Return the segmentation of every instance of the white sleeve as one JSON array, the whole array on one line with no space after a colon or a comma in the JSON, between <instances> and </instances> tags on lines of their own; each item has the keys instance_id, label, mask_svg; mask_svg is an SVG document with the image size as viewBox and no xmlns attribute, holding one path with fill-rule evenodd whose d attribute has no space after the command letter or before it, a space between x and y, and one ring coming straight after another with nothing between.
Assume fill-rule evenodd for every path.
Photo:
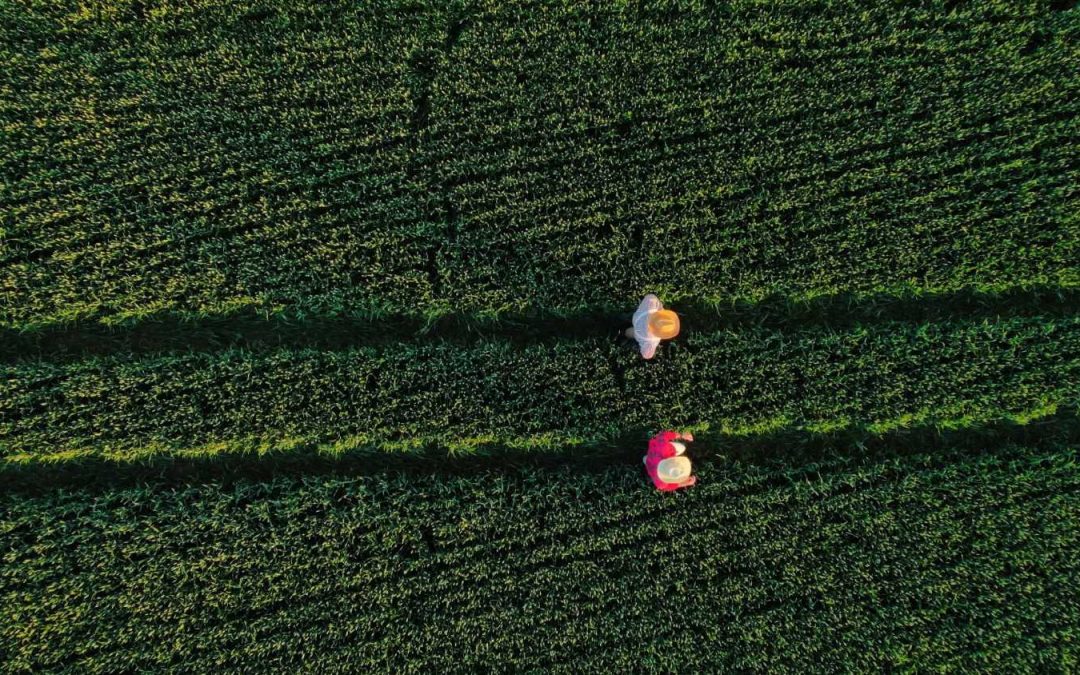
<instances>
[{"instance_id":1,"label":"white sleeve","mask_svg":"<svg viewBox=\"0 0 1080 675\"><path fill-rule=\"evenodd\" d=\"M647 329L648 316L657 310L662 309L662 305L656 295L652 294L648 294L640 303L632 318L632 323L635 329L635 334L638 339L649 337Z\"/></svg>"},{"instance_id":2,"label":"white sleeve","mask_svg":"<svg viewBox=\"0 0 1080 675\"><path fill-rule=\"evenodd\" d=\"M651 338L647 340L638 340L642 357L646 359L650 359L654 357L658 346L660 342L660 338Z\"/></svg>"},{"instance_id":3,"label":"white sleeve","mask_svg":"<svg viewBox=\"0 0 1080 675\"><path fill-rule=\"evenodd\" d=\"M635 314L650 313L662 309L663 306L658 297L654 294L649 293L645 296L641 302Z\"/></svg>"}]
</instances>

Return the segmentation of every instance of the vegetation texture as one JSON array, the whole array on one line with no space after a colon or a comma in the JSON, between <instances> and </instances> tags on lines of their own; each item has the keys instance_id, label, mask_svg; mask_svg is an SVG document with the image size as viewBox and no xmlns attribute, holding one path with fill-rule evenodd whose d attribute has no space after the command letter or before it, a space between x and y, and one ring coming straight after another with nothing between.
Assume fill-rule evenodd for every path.
<instances>
[{"instance_id":1,"label":"vegetation texture","mask_svg":"<svg viewBox=\"0 0 1080 675\"><path fill-rule=\"evenodd\" d=\"M450 311L565 310L627 304L649 290L671 299L725 299L902 289L945 290L1077 283L1080 233L1077 203L1078 21L1066 2L917 2L536 2L256 2L101 0L94 2L6 2L0 10L3 133L0 137L0 326L23 328L77 320L119 320L174 311L193 315L228 313L244 307L326 313L366 311L434 315Z\"/></svg>"},{"instance_id":2,"label":"vegetation texture","mask_svg":"<svg viewBox=\"0 0 1080 675\"><path fill-rule=\"evenodd\" d=\"M933 455L855 465L839 461L794 467L712 463L702 466L698 489L668 499L643 489L641 476L621 466L488 471L473 475L280 476L270 480L205 479L177 487L151 483L27 493L11 490L0 498L0 580L2 664L9 669L99 672L174 667L200 672L245 669L347 671L603 670L670 670L675 663L699 670L878 670L894 668L977 670L1071 670L1077 667L1080 491L1077 451L1050 443L958 452L940 447Z\"/></svg>"},{"instance_id":3,"label":"vegetation texture","mask_svg":"<svg viewBox=\"0 0 1080 675\"><path fill-rule=\"evenodd\" d=\"M524 345L482 340L473 344L411 344L333 351L279 349L267 352L232 350L205 354L96 358L69 364L33 362L7 367L0 389L0 435L10 462L102 454L127 458L165 451L212 455L229 449L294 447L299 444L326 443L333 449L365 448L405 449L435 442L450 451L504 445L519 447L595 444L638 429L643 442L650 429L703 424L733 434L795 425L819 430L862 425L881 430L917 424L967 425L1013 416L1041 416L1080 401L1080 319L1072 318L883 325L842 331L818 330L802 332L748 329L736 332L694 333L667 347L659 360L646 363L631 349L610 339L557 340Z\"/></svg>"},{"instance_id":4,"label":"vegetation texture","mask_svg":"<svg viewBox=\"0 0 1080 675\"><path fill-rule=\"evenodd\" d=\"M1070 0L701 0L449 0L0 0L0 671L281 671L1067 671L1078 670L1080 467L1080 12ZM651 491L640 467L647 437L667 426L694 430L698 486L671 496ZM683 317L684 333L648 363L618 337L643 293L656 292Z\"/></svg>"}]
</instances>

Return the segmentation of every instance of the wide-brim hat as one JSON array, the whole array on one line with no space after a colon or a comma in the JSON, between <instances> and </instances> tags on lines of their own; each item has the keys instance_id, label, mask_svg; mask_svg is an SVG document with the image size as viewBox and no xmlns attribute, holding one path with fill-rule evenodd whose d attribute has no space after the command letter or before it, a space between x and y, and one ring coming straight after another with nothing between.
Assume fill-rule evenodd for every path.
<instances>
[{"instance_id":1,"label":"wide-brim hat","mask_svg":"<svg viewBox=\"0 0 1080 675\"><path fill-rule=\"evenodd\" d=\"M653 336L663 339L671 339L678 335L680 331L680 322L679 317L675 312L665 309L661 309L649 315L648 323L649 329Z\"/></svg>"},{"instance_id":2,"label":"wide-brim hat","mask_svg":"<svg viewBox=\"0 0 1080 675\"><path fill-rule=\"evenodd\" d=\"M683 456L677 456L662 460L657 466L657 475L660 480L669 483L675 483L683 481L690 477L691 473L691 463L689 459Z\"/></svg>"}]
</instances>

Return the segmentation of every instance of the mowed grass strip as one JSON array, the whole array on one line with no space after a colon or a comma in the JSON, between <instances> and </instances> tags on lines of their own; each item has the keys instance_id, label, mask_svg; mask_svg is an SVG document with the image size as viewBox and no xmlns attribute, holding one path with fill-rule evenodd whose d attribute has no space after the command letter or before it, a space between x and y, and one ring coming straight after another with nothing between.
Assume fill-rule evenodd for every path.
<instances>
[{"instance_id":1,"label":"mowed grass strip","mask_svg":"<svg viewBox=\"0 0 1080 675\"><path fill-rule=\"evenodd\" d=\"M583 451L635 431L704 424L726 434L751 434L792 427L829 431L857 425L881 432L914 424L972 425L1008 417L1022 421L1076 405L1080 397L1080 319L1065 317L882 324L838 330L819 328L798 332L762 328L690 334L663 347L657 360L645 363L634 349L610 338L552 339L524 345L505 341L408 343L334 351L281 349L159 356L94 358L72 363L26 362L3 367L0 382L0 445L7 460L28 462L84 456L132 459L155 453L209 454L233 451L268 451L324 444L327 450L376 449L405 452L436 444L452 453L582 447Z\"/></svg>"},{"instance_id":2,"label":"mowed grass strip","mask_svg":"<svg viewBox=\"0 0 1080 675\"><path fill-rule=\"evenodd\" d=\"M278 673L303 668L469 672L495 665L511 670L829 669L1068 669L1080 615L1073 599L1080 590L1075 519L1080 503L1076 449L1053 444L1006 446L889 461L773 467L712 462L699 465L700 484L689 492L663 496L649 489L639 469L623 466L580 472L575 467L459 476L284 476L260 483L238 478L194 484L141 483L132 487L0 494L0 662L6 670L155 670L179 663L196 670L241 669L252 663Z\"/></svg>"},{"instance_id":3,"label":"mowed grass strip","mask_svg":"<svg viewBox=\"0 0 1080 675\"><path fill-rule=\"evenodd\" d=\"M1022 284L1076 284L1080 222L1077 218L1078 15L1054 2L917 3L800 1L767 7L745 0L723 5L462 2L448 7L392 0L375 3L173 3L106 0L89 7L71 1L9 8L0 19L0 88L13 93L1 109L0 326L13 328L181 311L217 315L243 308L427 314L582 309L656 289L669 298L736 298L919 288L934 291Z\"/></svg>"}]
</instances>

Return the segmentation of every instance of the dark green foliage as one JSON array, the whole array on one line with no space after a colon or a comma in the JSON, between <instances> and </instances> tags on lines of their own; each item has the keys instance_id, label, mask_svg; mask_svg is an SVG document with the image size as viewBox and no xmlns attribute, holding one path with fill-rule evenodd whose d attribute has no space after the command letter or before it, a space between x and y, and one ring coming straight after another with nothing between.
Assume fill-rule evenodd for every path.
<instances>
[{"instance_id":1,"label":"dark green foliage","mask_svg":"<svg viewBox=\"0 0 1080 675\"><path fill-rule=\"evenodd\" d=\"M686 494L663 495L647 490L639 467L502 471L460 476L281 477L256 483L242 478L188 485L158 484L0 495L0 668L12 670L126 671L174 666L193 671L448 672L547 670L582 672L697 670L879 671L890 668L1065 672L1075 668L1078 615L1080 479L1077 452L1051 442L1030 446L991 446L969 453L940 452L899 461L780 466L710 462L698 467L702 483Z\"/></svg>"},{"instance_id":2,"label":"dark green foliage","mask_svg":"<svg viewBox=\"0 0 1080 675\"><path fill-rule=\"evenodd\" d=\"M1077 413L1080 408L1080 105L1080 11L1060 0L495 1L13 0L0 2L0 671L380 672L1077 671L1080 519ZM689 492L663 496L649 489L639 462L649 434L672 425L694 427L700 484ZM685 332L648 364L615 338L645 291L657 291L685 317Z\"/></svg>"},{"instance_id":3,"label":"dark green foliage","mask_svg":"<svg viewBox=\"0 0 1080 675\"><path fill-rule=\"evenodd\" d=\"M1077 194L1078 15L1043 2L917 3L873 2L595 3L413 2L230 3L110 2L7 4L0 15L0 185L0 326L19 328L81 318L143 316L169 310L199 315L287 307L310 313L570 310L632 302L648 289L674 300L833 293L1077 283L1080 233Z\"/></svg>"},{"instance_id":4,"label":"dark green foliage","mask_svg":"<svg viewBox=\"0 0 1080 675\"><path fill-rule=\"evenodd\" d=\"M1034 3L968 3L951 15L931 3L670 3L662 7L633 3L621 8L570 3L556 11L523 11L492 1L472 21L453 52L457 62L435 81L433 122L427 137L428 160L460 217L443 252L447 293L475 306L525 302L560 306L660 287L670 296L721 296L866 290L906 283L936 287L1047 279L1075 281L1080 222L1076 219L1076 69L1067 64L1080 54L1066 36L1078 34L1076 17L1057 15ZM1056 36L1032 54L1020 49L1043 26Z\"/></svg>"},{"instance_id":5,"label":"dark green foliage","mask_svg":"<svg viewBox=\"0 0 1080 675\"><path fill-rule=\"evenodd\" d=\"M125 2L69 3L42 8L6 6L0 30L5 65L0 85L21 93L0 118L11 130L0 137L5 182L0 281L0 319L20 324L120 311L142 313L175 306L213 312L254 304L340 302L336 288L361 290L366 304L399 306L428 298L424 214L415 179L409 172L410 60L444 24L437 12L408 3L258 4L245 11L244 4L147 2L139 16L124 11Z\"/></svg>"},{"instance_id":6,"label":"dark green foliage","mask_svg":"<svg viewBox=\"0 0 1080 675\"><path fill-rule=\"evenodd\" d=\"M655 362L642 361L634 349L609 339L543 341L525 345L503 342L404 344L339 351L291 350L221 352L137 358L117 357L58 364L29 362L5 367L0 385L0 440L9 455L27 459L83 453L129 456L191 448L198 454L321 442L348 447L400 448L424 441L463 451L506 446L545 448L610 441L624 433L704 422L734 432L802 425L829 429L854 424L889 428L917 423L963 424L1014 415L1040 415L1080 401L1080 318L1063 318L909 324L893 323L836 331L819 329L796 332L761 329L692 334L666 346Z\"/></svg>"}]
</instances>

